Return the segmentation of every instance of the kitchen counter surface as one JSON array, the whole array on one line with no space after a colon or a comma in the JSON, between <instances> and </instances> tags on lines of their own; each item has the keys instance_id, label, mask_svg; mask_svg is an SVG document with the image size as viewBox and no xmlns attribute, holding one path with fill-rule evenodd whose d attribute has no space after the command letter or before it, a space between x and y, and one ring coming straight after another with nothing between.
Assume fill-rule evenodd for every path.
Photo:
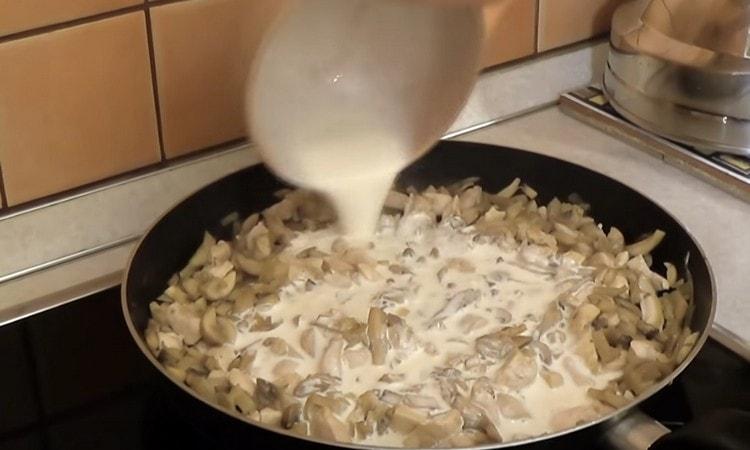
<instances>
[{"instance_id":1,"label":"kitchen counter surface","mask_svg":"<svg viewBox=\"0 0 750 450\"><path fill-rule=\"evenodd\" d=\"M717 279L718 304L717 317L718 330L714 330L714 337L735 335L735 348L747 350L750 339L750 278L747 274L750 262L750 205L629 145L565 115L555 106L462 135L455 139L495 144L524 149L570 161L603 173L638 190L675 215L693 234L704 248ZM116 218L121 228L129 226L120 234L133 237L111 245L104 245L101 250L0 284L0 324L11 321L118 284L134 239L173 202L206 183L257 161L254 152L246 147L238 147L190 165L151 175L129 186L122 185L61 205L66 215L90 214L93 202L95 207L111 195L125 196L145 190L144 184L151 183L159 187L160 196L139 196L149 205L148 212L126 222L127 217ZM113 219L104 217L98 226L106 228Z\"/></svg>"},{"instance_id":2,"label":"kitchen counter surface","mask_svg":"<svg viewBox=\"0 0 750 450\"><path fill-rule=\"evenodd\" d=\"M716 323L737 336L747 345L750 337L750 205L619 140L564 114L557 108L550 108L464 135L457 139L520 148L555 157L581 165L609 176L639 191L673 214L695 237L706 253L716 279L718 297Z\"/></svg>"}]
</instances>

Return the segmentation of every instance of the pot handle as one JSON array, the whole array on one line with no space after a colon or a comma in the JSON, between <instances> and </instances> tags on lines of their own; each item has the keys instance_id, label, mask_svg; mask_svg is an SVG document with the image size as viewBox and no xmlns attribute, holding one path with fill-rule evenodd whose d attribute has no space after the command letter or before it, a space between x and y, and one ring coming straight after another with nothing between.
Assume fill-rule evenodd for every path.
<instances>
[{"instance_id":1,"label":"pot handle","mask_svg":"<svg viewBox=\"0 0 750 450\"><path fill-rule=\"evenodd\" d=\"M639 410L633 409L606 431L604 438L612 448L619 450L746 450L750 447L750 412L736 409L721 409L712 411L673 432Z\"/></svg>"},{"instance_id":2,"label":"pot handle","mask_svg":"<svg viewBox=\"0 0 750 450\"><path fill-rule=\"evenodd\" d=\"M605 431L604 438L610 447L617 450L647 450L658 440L663 436L668 434L670 430L660 423L634 407L620 419L615 419L615 423Z\"/></svg>"}]
</instances>

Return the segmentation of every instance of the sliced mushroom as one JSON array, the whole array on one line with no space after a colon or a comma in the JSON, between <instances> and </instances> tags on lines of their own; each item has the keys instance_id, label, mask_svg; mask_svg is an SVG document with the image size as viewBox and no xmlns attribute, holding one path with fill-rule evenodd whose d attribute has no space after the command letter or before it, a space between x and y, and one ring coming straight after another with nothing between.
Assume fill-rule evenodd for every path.
<instances>
[{"instance_id":1,"label":"sliced mushroom","mask_svg":"<svg viewBox=\"0 0 750 450\"><path fill-rule=\"evenodd\" d=\"M183 337L184 341L187 345L193 345L201 338L201 318L194 307L192 305L176 303L172 303L166 308L164 320L174 331Z\"/></svg>"},{"instance_id":2,"label":"sliced mushroom","mask_svg":"<svg viewBox=\"0 0 750 450\"><path fill-rule=\"evenodd\" d=\"M201 286L201 292L205 295L207 299L214 301L225 299L231 292L234 288L237 277L235 270L231 270L226 275L221 278L213 277L211 279Z\"/></svg>"},{"instance_id":3,"label":"sliced mushroom","mask_svg":"<svg viewBox=\"0 0 750 450\"><path fill-rule=\"evenodd\" d=\"M542 367L539 372L541 376L550 388L556 388L562 386L564 382L562 375L557 372Z\"/></svg>"},{"instance_id":4,"label":"sliced mushroom","mask_svg":"<svg viewBox=\"0 0 750 450\"><path fill-rule=\"evenodd\" d=\"M439 409L440 405L438 401L434 398L429 396L421 395L406 395L404 401L406 405L414 408L425 409Z\"/></svg>"},{"instance_id":5,"label":"sliced mushroom","mask_svg":"<svg viewBox=\"0 0 750 450\"><path fill-rule=\"evenodd\" d=\"M520 350L515 352L500 368L496 376L496 382L501 385L515 390L519 390L531 384L536 378L538 371L538 367L534 353L529 351Z\"/></svg>"},{"instance_id":6,"label":"sliced mushroom","mask_svg":"<svg viewBox=\"0 0 750 450\"><path fill-rule=\"evenodd\" d=\"M202 339L210 344L217 345L232 343L237 336L237 331L232 321L225 317L217 317L215 308L211 307L206 310L200 322L200 328Z\"/></svg>"},{"instance_id":7,"label":"sliced mushroom","mask_svg":"<svg viewBox=\"0 0 750 450\"><path fill-rule=\"evenodd\" d=\"M372 354L372 363L375 365L384 365L388 347L388 343L386 339L387 326L386 325L386 315L382 309L373 307L369 311L368 319L367 334L369 341L370 350Z\"/></svg>"},{"instance_id":8,"label":"sliced mushroom","mask_svg":"<svg viewBox=\"0 0 750 450\"><path fill-rule=\"evenodd\" d=\"M661 230L657 229L649 236L640 241L633 244L627 246L626 249L630 255L635 256L648 254L662 241L666 234Z\"/></svg>"},{"instance_id":9,"label":"sliced mushroom","mask_svg":"<svg viewBox=\"0 0 750 450\"><path fill-rule=\"evenodd\" d=\"M560 431L571 428L577 425L592 421L599 417L599 412L595 409L593 405L582 405L559 411L553 414L550 419L549 426L555 431Z\"/></svg>"},{"instance_id":10,"label":"sliced mushroom","mask_svg":"<svg viewBox=\"0 0 750 450\"><path fill-rule=\"evenodd\" d=\"M312 357L316 357L316 335L315 328L310 328L303 331L300 336L300 346L308 355Z\"/></svg>"},{"instance_id":11,"label":"sliced mushroom","mask_svg":"<svg viewBox=\"0 0 750 450\"><path fill-rule=\"evenodd\" d=\"M428 419L427 415L423 412L405 405L396 405L393 409L390 416L390 425L393 430L402 434L407 434L414 430L418 426L423 425Z\"/></svg>"},{"instance_id":12,"label":"sliced mushroom","mask_svg":"<svg viewBox=\"0 0 750 450\"><path fill-rule=\"evenodd\" d=\"M331 339L322 356L320 363L319 371L334 377L340 377L341 373L342 351L343 351L345 340L338 336Z\"/></svg>"},{"instance_id":13,"label":"sliced mushroom","mask_svg":"<svg viewBox=\"0 0 750 450\"><path fill-rule=\"evenodd\" d=\"M417 426L405 437L404 442L405 446L426 448L431 447L442 440L457 433L462 429L463 423L463 419L459 411L452 409L444 413L439 414L433 417L425 423Z\"/></svg>"},{"instance_id":14,"label":"sliced mushroom","mask_svg":"<svg viewBox=\"0 0 750 450\"><path fill-rule=\"evenodd\" d=\"M281 418L281 426L285 429L292 429L296 425L300 423L302 419L302 405L299 403L292 403L284 408Z\"/></svg>"},{"instance_id":15,"label":"sliced mushroom","mask_svg":"<svg viewBox=\"0 0 750 450\"><path fill-rule=\"evenodd\" d=\"M363 366L372 360L372 356L369 348L363 348L347 350L343 352L343 360L351 370L352 369Z\"/></svg>"},{"instance_id":16,"label":"sliced mushroom","mask_svg":"<svg viewBox=\"0 0 750 450\"><path fill-rule=\"evenodd\" d=\"M515 420L527 418L531 417L530 413L520 400L510 395L499 392L495 394L496 401L499 406L501 415L508 419Z\"/></svg>"},{"instance_id":17,"label":"sliced mushroom","mask_svg":"<svg viewBox=\"0 0 750 450\"><path fill-rule=\"evenodd\" d=\"M261 378L257 378L256 383L256 388L254 392L254 400L258 407L258 409L262 409L268 407L279 409L280 405L280 399L281 393L277 386L272 383Z\"/></svg>"},{"instance_id":18,"label":"sliced mushroom","mask_svg":"<svg viewBox=\"0 0 750 450\"><path fill-rule=\"evenodd\" d=\"M432 317L428 325L430 327L434 326L457 313L457 312L478 301L481 297L481 292L476 289L465 289L454 294L448 298L445 305L436 313Z\"/></svg>"}]
</instances>

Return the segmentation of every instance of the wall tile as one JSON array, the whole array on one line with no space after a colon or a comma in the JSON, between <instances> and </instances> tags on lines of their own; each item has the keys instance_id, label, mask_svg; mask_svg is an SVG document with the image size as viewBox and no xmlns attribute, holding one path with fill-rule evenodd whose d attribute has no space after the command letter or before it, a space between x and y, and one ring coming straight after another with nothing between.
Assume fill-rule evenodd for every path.
<instances>
[{"instance_id":1,"label":"wall tile","mask_svg":"<svg viewBox=\"0 0 750 450\"><path fill-rule=\"evenodd\" d=\"M0 0L0 36L6 35L35 28L85 17L143 3L142 0L16 0Z\"/></svg>"},{"instance_id":2,"label":"wall tile","mask_svg":"<svg viewBox=\"0 0 750 450\"><path fill-rule=\"evenodd\" d=\"M11 206L160 161L153 94L143 11L0 44L0 59L3 63L0 73L0 157L8 202Z\"/></svg>"},{"instance_id":3,"label":"wall tile","mask_svg":"<svg viewBox=\"0 0 750 450\"><path fill-rule=\"evenodd\" d=\"M165 152L169 158L245 136L244 112L244 88L250 63L263 33L277 13L282 2L275 0L194 0L155 7L151 12L157 77Z\"/></svg>"},{"instance_id":4,"label":"wall tile","mask_svg":"<svg viewBox=\"0 0 750 450\"><path fill-rule=\"evenodd\" d=\"M605 32L610 28L611 17L616 7L627 0L540 0L538 51L544 51L590 38Z\"/></svg>"},{"instance_id":5,"label":"wall tile","mask_svg":"<svg viewBox=\"0 0 750 450\"><path fill-rule=\"evenodd\" d=\"M484 68L533 54L535 50L536 14L537 0L495 0L484 5L485 31L486 36L482 62Z\"/></svg>"}]
</instances>

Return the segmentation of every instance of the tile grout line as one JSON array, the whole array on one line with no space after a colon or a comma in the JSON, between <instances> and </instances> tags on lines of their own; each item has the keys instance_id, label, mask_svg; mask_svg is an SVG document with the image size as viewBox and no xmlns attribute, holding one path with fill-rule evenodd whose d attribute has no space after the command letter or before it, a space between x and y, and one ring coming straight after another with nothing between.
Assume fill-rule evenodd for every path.
<instances>
[{"instance_id":1,"label":"tile grout line","mask_svg":"<svg viewBox=\"0 0 750 450\"><path fill-rule=\"evenodd\" d=\"M167 161L163 134L163 127L160 101L156 69L155 51L153 39L153 32L151 19L150 8L148 7L144 10L145 16L145 20L147 41L149 53L149 59L151 75L152 87L156 117L157 134L161 161Z\"/></svg>"},{"instance_id":2,"label":"tile grout line","mask_svg":"<svg viewBox=\"0 0 750 450\"><path fill-rule=\"evenodd\" d=\"M540 17L541 1L543 0L535 0L535 18L534 25L535 29L534 34L534 54L540 54L539 47L540 22Z\"/></svg>"},{"instance_id":3,"label":"tile grout line","mask_svg":"<svg viewBox=\"0 0 750 450\"><path fill-rule=\"evenodd\" d=\"M143 10L148 7L144 4L142 5L136 5L78 18L18 32L0 37L0 44L8 42L32 37L56 31L102 20Z\"/></svg>"},{"instance_id":4,"label":"tile grout line","mask_svg":"<svg viewBox=\"0 0 750 450\"><path fill-rule=\"evenodd\" d=\"M40 26L25 30L14 32L4 36L0 36L0 44L8 42L36 36L72 27L86 24L126 14L150 9L158 6L187 1L189 0L160 0L150 1L146 0L140 4L133 5L113 10L103 12L55 23Z\"/></svg>"}]
</instances>

